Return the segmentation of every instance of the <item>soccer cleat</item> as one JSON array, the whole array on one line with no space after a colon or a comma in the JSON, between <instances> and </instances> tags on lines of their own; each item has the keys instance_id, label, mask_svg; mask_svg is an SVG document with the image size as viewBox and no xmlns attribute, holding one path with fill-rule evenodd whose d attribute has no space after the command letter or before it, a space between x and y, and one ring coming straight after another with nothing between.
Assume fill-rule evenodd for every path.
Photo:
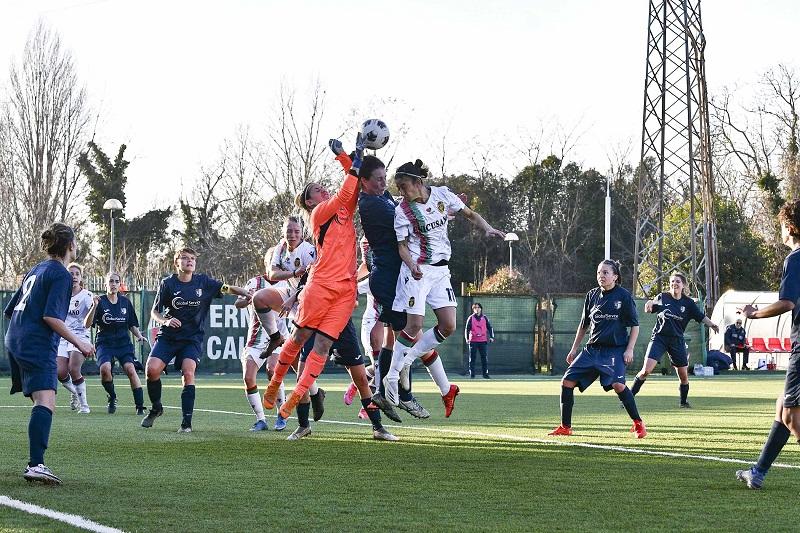
<instances>
[{"instance_id":1,"label":"soccer cleat","mask_svg":"<svg viewBox=\"0 0 800 533\"><path fill-rule=\"evenodd\" d=\"M373 430L373 437L375 440L390 441L392 442L400 440L398 437L388 432L385 428L381 427L381 428Z\"/></svg>"},{"instance_id":2,"label":"soccer cleat","mask_svg":"<svg viewBox=\"0 0 800 533\"><path fill-rule=\"evenodd\" d=\"M687 409L693 408L689 402L684 402L680 404L680 408Z\"/></svg>"},{"instance_id":3,"label":"soccer cleat","mask_svg":"<svg viewBox=\"0 0 800 533\"><path fill-rule=\"evenodd\" d=\"M399 402L398 379L390 380L388 375L382 379L385 390L385 399L392 405L397 406Z\"/></svg>"},{"instance_id":4,"label":"soccer cleat","mask_svg":"<svg viewBox=\"0 0 800 533\"><path fill-rule=\"evenodd\" d=\"M369 419L369 416L366 410L362 407L359 412L358 414L358 418L361 419L365 420Z\"/></svg>"},{"instance_id":5,"label":"soccer cleat","mask_svg":"<svg viewBox=\"0 0 800 533\"><path fill-rule=\"evenodd\" d=\"M295 393L292 393L286 401L279 409L279 415L285 419L288 419L298 404L302 396Z\"/></svg>"},{"instance_id":6,"label":"soccer cleat","mask_svg":"<svg viewBox=\"0 0 800 533\"><path fill-rule=\"evenodd\" d=\"M108 403L107 410L108 414L114 414L116 411L116 397L109 396L108 399Z\"/></svg>"},{"instance_id":7,"label":"soccer cleat","mask_svg":"<svg viewBox=\"0 0 800 533\"><path fill-rule=\"evenodd\" d=\"M277 431L281 431L285 429L287 424L287 420L282 417L278 414L274 426L274 430Z\"/></svg>"},{"instance_id":8,"label":"soccer cleat","mask_svg":"<svg viewBox=\"0 0 800 533\"><path fill-rule=\"evenodd\" d=\"M54 474L52 472L49 468L42 464L39 464L35 466L27 466L23 474L24 479L30 482L38 482L57 485L62 483L61 479Z\"/></svg>"},{"instance_id":9,"label":"soccer cleat","mask_svg":"<svg viewBox=\"0 0 800 533\"><path fill-rule=\"evenodd\" d=\"M70 408L73 412L74 411L78 410L80 406L80 402L78 397L76 393L71 393Z\"/></svg>"},{"instance_id":10,"label":"soccer cleat","mask_svg":"<svg viewBox=\"0 0 800 533\"><path fill-rule=\"evenodd\" d=\"M311 430L310 427L298 427L294 432L287 437L287 440L294 441L299 440L311 434Z\"/></svg>"},{"instance_id":11,"label":"soccer cleat","mask_svg":"<svg viewBox=\"0 0 800 533\"><path fill-rule=\"evenodd\" d=\"M285 339L281 335L278 331L270 335L270 341L266 348L259 355L260 359L266 359L271 356L276 348L282 345Z\"/></svg>"},{"instance_id":12,"label":"soccer cleat","mask_svg":"<svg viewBox=\"0 0 800 533\"><path fill-rule=\"evenodd\" d=\"M152 427L155 419L163 414L163 408L158 410L150 409L148 414L141 422L141 427L148 428Z\"/></svg>"},{"instance_id":13,"label":"soccer cleat","mask_svg":"<svg viewBox=\"0 0 800 533\"><path fill-rule=\"evenodd\" d=\"M490 377L488 373L487 373L483 375L483 378L486 379L490 379Z\"/></svg>"},{"instance_id":14,"label":"soccer cleat","mask_svg":"<svg viewBox=\"0 0 800 533\"><path fill-rule=\"evenodd\" d=\"M746 484L749 489L760 489L763 485L765 474L762 473L754 466L747 470L738 470L736 473L736 478Z\"/></svg>"},{"instance_id":15,"label":"soccer cleat","mask_svg":"<svg viewBox=\"0 0 800 533\"><path fill-rule=\"evenodd\" d=\"M262 403L264 409L269 410L273 409L275 407L276 399L278 395L281 383L271 380L268 385L264 393Z\"/></svg>"},{"instance_id":16,"label":"soccer cleat","mask_svg":"<svg viewBox=\"0 0 800 533\"><path fill-rule=\"evenodd\" d=\"M459 394L460 390L458 386L454 384L451 384L450 389L446 395L442 396L442 400L445 407L445 417L449 418L454 408L455 398Z\"/></svg>"},{"instance_id":17,"label":"soccer cleat","mask_svg":"<svg viewBox=\"0 0 800 533\"><path fill-rule=\"evenodd\" d=\"M399 416L391 403L378 392L376 392L371 399L373 403L378 406L385 415L392 420L399 423L402 423L402 420Z\"/></svg>"},{"instance_id":18,"label":"soccer cleat","mask_svg":"<svg viewBox=\"0 0 800 533\"><path fill-rule=\"evenodd\" d=\"M85 405L80 407L79 412L81 414L89 414L90 412L90 407L87 405Z\"/></svg>"},{"instance_id":19,"label":"soccer cleat","mask_svg":"<svg viewBox=\"0 0 800 533\"><path fill-rule=\"evenodd\" d=\"M644 438L648 434L644 424L642 420L635 420L633 424L632 431L638 439Z\"/></svg>"},{"instance_id":20,"label":"soccer cleat","mask_svg":"<svg viewBox=\"0 0 800 533\"><path fill-rule=\"evenodd\" d=\"M324 413L324 401L326 393L324 389L320 388L319 387L317 395L310 395L313 414L313 419L315 422L320 420Z\"/></svg>"},{"instance_id":21,"label":"soccer cleat","mask_svg":"<svg viewBox=\"0 0 800 533\"><path fill-rule=\"evenodd\" d=\"M573 433L571 427L560 425L552 431L547 434L550 436L571 436Z\"/></svg>"},{"instance_id":22,"label":"soccer cleat","mask_svg":"<svg viewBox=\"0 0 800 533\"><path fill-rule=\"evenodd\" d=\"M145 408L142 406L136 406L136 413L138 416L142 416L145 415Z\"/></svg>"},{"instance_id":23,"label":"soccer cleat","mask_svg":"<svg viewBox=\"0 0 800 533\"><path fill-rule=\"evenodd\" d=\"M430 417L429 411L422 406L414 396L410 400L406 401L400 400L399 407L407 412L416 418L422 419L426 419Z\"/></svg>"},{"instance_id":24,"label":"soccer cleat","mask_svg":"<svg viewBox=\"0 0 800 533\"><path fill-rule=\"evenodd\" d=\"M179 433L191 433L192 431L192 426L190 425L186 425L182 423L177 431Z\"/></svg>"},{"instance_id":25,"label":"soccer cleat","mask_svg":"<svg viewBox=\"0 0 800 533\"><path fill-rule=\"evenodd\" d=\"M350 384L344 394L343 398L344 404L348 406L352 404L354 398L358 390L354 383L350 383Z\"/></svg>"},{"instance_id":26,"label":"soccer cleat","mask_svg":"<svg viewBox=\"0 0 800 533\"><path fill-rule=\"evenodd\" d=\"M410 378L410 374L411 364L404 364L399 376L399 383L401 387L405 390L409 390L411 387Z\"/></svg>"},{"instance_id":27,"label":"soccer cleat","mask_svg":"<svg viewBox=\"0 0 800 533\"><path fill-rule=\"evenodd\" d=\"M260 431L264 431L268 429L268 428L267 424L265 420L257 420L249 430L249 431L253 432Z\"/></svg>"}]
</instances>

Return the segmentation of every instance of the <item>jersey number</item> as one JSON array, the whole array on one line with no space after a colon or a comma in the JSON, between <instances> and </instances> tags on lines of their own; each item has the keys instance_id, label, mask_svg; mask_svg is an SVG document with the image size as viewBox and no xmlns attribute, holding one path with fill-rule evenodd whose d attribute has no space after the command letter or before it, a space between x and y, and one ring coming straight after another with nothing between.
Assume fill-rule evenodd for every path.
<instances>
[{"instance_id":1,"label":"jersey number","mask_svg":"<svg viewBox=\"0 0 800 533\"><path fill-rule=\"evenodd\" d=\"M17 311L24 311L26 305L34 284L36 280L36 275L32 275L24 281L22 288L22 295L18 303L13 310Z\"/></svg>"}]
</instances>

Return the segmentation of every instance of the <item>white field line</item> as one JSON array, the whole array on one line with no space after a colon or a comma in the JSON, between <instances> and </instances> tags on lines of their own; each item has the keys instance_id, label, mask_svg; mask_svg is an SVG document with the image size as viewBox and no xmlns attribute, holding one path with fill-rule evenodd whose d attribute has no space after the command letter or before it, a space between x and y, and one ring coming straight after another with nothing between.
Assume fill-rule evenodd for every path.
<instances>
[{"instance_id":1,"label":"white field line","mask_svg":"<svg viewBox=\"0 0 800 533\"><path fill-rule=\"evenodd\" d=\"M691 454L650 450L642 448L634 448L567 441L563 440L543 439L506 434L499 434L438 428L433 428L417 426L390 425L386 424L386 427L415 430L425 432L441 433L462 436L479 437L502 440L559 446L574 447L648 455L664 457L691 459L748 465L754 464L752 460L717 457L708 455ZM218 414L225 414L241 416L253 416L253 412L247 413L221 410L195 409L197 411ZM359 422L328 420L321 420L316 423L322 423L357 426L372 427L368 424ZM793 469L800 469L800 465L793 465L774 462L773 467ZM179 410L179 407L164 406L165 408ZM266 415L272 418L272 415Z\"/></svg>"},{"instance_id":2,"label":"white field line","mask_svg":"<svg viewBox=\"0 0 800 533\"><path fill-rule=\"evenodd\" d=\"M602 445L564 440L544 439L499 433L501 434L428 427L396 425L385 424L385 427L414 430L422 432L438 433L462 436L477 437L510 441L569 447L573 447L638 454L674 458L679 458L748 465L752 465L755 461L740 459L719 457L708 455L692 454L635 448L620 446ZM234 411L194 408L195 412L241 416L253 416L253 412L238 412ZM368 423L332 420L321 420L316 423L322 423L355 426L371 427ZM777 468L800 469L800 465L795 465L775 462L772 466ZM164 406L165 409L181 410L180 407L172 406ZM13 408L25 406L0 406L0 408ZM274 418L273 414L267 417Z\"/></svg>"},{"instance_id":3,"label":"white field line","mask_svg":"<svg viewBox=\"0 0 800 533\"><path fill-rule=\"evenodd\" d=\"M75 527L98 533L123 533L122 530L102 525L78 515L63 513L11 498L0 494L0 505L6 506L15 509L31 514L43 516L68 524Z\"/></svg>"}]
</instances>

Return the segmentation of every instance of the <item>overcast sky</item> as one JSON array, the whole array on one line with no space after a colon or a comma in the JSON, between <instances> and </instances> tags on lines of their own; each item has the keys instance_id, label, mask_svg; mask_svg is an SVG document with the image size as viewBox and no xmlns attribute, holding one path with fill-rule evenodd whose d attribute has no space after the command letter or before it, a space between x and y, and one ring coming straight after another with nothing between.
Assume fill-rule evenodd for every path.
<instances>
[{"instance_id":1,"label":"overcast sky","mask_svg":"<svg viewBox=\"0 0 800 533\"><path fill-rule=\"evenodd\" d=\"M0 83L5 83L8 64L21 54L28 33L40 17L59 34L72 55L98 121L96 139L109 153L126 142L130 161L127 216L171 204L190 190L202 164L212 164L224 139L233 135L238 125L263 128L282 83L306 95L317 78L327 93L327 127L334 131L354 108L371 108L390 123L405 122L409 130L394 161L437 157L432 145L445 133L458 154L447 164L451 172L471 170L467 148L471 139L515 139L519 131L576 127L581 137L570 158L603 171L608 167L606 155L614 146L632 144L635 158L640 144L648 5L647 0L502 0L488 1L448 0L338 1L264 0L188 1L153 0L0 0ZM796 0L704 0L702 5L709 91L754 81L765 70L782 62L798 66L800 3ZM375 102L393 98L399 102L382 110ZM497 163L496 171L511 172L513 164ZM504 153L495 158L500 162L512 155Z\"/></svg>"}]
</instances>

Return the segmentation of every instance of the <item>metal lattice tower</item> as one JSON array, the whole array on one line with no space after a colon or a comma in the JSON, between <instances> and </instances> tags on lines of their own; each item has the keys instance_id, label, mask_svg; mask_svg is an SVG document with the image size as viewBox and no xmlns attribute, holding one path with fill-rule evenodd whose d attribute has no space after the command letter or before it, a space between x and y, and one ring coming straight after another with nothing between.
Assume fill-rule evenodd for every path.
<instances>
[{"instance_id":1,"label":"metal lattice tower","mask_svg":"<svg viewBox=\"0 0 800 533\"><path fill-rule=\"evenodd\" d=\"M709 119L704 60L705 39L702 31L700 0L650 0L649 13L641 156L639 172L637 230L635 250L634 293L640 296L651 296L665 289L671 272L676 269L687 275L693 296L706 298L706 306L713 306L718 297L719 289L713 200L714 185L710 155Z\"/></svg>"}]
</instances>

